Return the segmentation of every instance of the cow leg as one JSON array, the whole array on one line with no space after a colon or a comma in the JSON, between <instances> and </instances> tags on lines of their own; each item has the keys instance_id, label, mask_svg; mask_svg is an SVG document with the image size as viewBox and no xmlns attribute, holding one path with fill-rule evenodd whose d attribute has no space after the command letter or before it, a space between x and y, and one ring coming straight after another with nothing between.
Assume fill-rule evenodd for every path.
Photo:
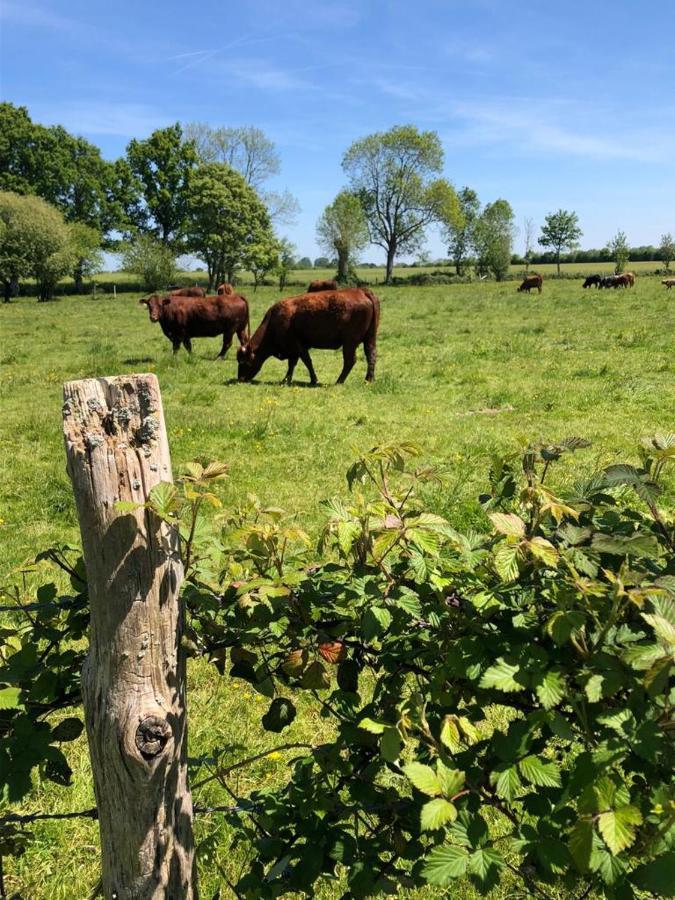
<instances>
[{"instance_id":1,"label":"cow leg","mask_svg":"<svg viewBox=\"0 0 675 900\"><path fill-rule=\"evenodd\" d=\"M292 378L295 367L298 361L299 356L289 356L287 372L284 378L281 383L289 385L292 383Z\"/></svg>"},{"instance_id":2,"label":"cow leg","mask_svg":"<svg viewBox=\"0 0 675 900\"><path fill-rule=\"evenodd\" d=\"M191 340L189 337L185 337L184 339L183 337L183 344L188 353L192 353L192 345Z\"/></svg>"},{"instance_id":3,"label":"cow leg","mask_svg":"<svg viewBox=\"0 0 675 900\"><path fill-rule=\"evenodd\" d=\"M231 345L232 341L233 334L230 330L223 333L223 342L221 350L216 359L220 359L224 358Z\"/></svg>"},{"instance_id":4,"label":"cow leg","mask_svg":"<svg viewBox=\"0 0 675 900\"><path fill-rule=\"evenodd\" d=\"M356 360L356 346L344 344L343 347L343 368L337 380L337 384L343 384L354 365Z\"/></svg>"},{"instance_id":5,"label":"cow leg","mask_svg":"<svg viewBox=\"0 0 675 900\"><path fill-rule=\"evenodd\" d=\"M180 348L181 344L181 340L179 339L172 339L173 351L174 355L177 354Z\"/></svg>"},{"instance_id":6,"label":"cow leg","mask_svg":"<svg viewBox=\"0 0 675 900\"><path fill-rule=\"evenodd\" d=\"M366 381L370 382L374 380L375 364L377 355L375 342L371 340L366 340L364 343L364 350L367 361L367 366Z\"/></svg>"},{"instance_id":7,"label":"cow leg","mask_svg":"<svg viewBox=\"0 0 675 900\"><path fill-rule=\"evenodd\" d=\"M300 356L310 375L310 383L314 386L318 384L318 380L307 348L299 348Z\"/></svg>"}]
</instances>

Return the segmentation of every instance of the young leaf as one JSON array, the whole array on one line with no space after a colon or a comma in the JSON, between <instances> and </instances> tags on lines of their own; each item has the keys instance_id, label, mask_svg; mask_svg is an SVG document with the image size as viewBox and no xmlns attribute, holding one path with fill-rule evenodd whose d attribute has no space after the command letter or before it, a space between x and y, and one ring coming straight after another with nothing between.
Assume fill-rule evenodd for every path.
<instances>
[{"instance_id":1,"label":"young leaf","mask_svg":"<svg viewBox=\"0 0 675 900\"><path fill-rule=\"evenodd\" d=\"M538 677L535 689L536 694L543 707L548 710L558 705L565 695L565 682L561 673L555 670L551 670L546 673Z\"/></svg>"},{"instance_id":2,"label":"young leaf","mask_svg":"<svg viewBox=\"0 0 675 900\"><path fill-rule=\"evenodd\" d=\"M21 692L21 688L15 687L7 687L0 689L0 709L5 709L22 708L22 706L19 702Z\"/></svg>"},{"instance_id":3,"label":"young leaf","mask_svg":"<svg viewBox=\"0 0 675 900\"><path fill-rule=\"evenodd\" d=\"M436 797L442 794L442 786L436 774L430 766L424 765L414 761L403 768L404 773L413 786L423 793L431 797Z\"/></svg>"},{"instance_id":4,"label":"young leaf","mask_svg":"<svg viewBox=\"0 0 675 900\"><path fill-rule=\"evenodd\" d=\"M577 820L570 833L569 840L569 849L577 867L582 872L588 872L593 851L593 822L591 818L584 817Z\"/></svg>"},{"instance_id":5,"label":"young leaf","mask_svg":"<svg viewBox=\"0 0 675 900\"><path fill-rule=\"evenodd\" d=\"M511 513L508 514L496 512L488 515L496 531L502 534L523 538L526 532L524 522L518 515Z\"/></svg>"},{"instance_id":6,"label":"young leaf","mask_svg":"<svg viewBox=\"0 0 675 900\"><path fill-rule=\"evenodd\" d=\"M157 516L168 521L177 508L177 489L175 485L169 482L162 481L153 487L148 496L148 505Z\"/></svg>"},{"instance_id":7,"label":"young leaf","mask_svg":"<svg viewBox=\"0 0 675 900\"><path fill-rule=\"evenodd\" d=\"M321 662L315 661L308 666L302 677L301 686L307 689L315 689L322 690L330 687L330 676Z\"/></svg>"},{"instance_id":8,"label":"young leaf","mask_svg":"<svg viewBox=\"0 0 675 900\"><path fill-rule=\"evenodd\" d=\"M507 800L509 803L516 799L523 787L516 766L510 766L497 773L493 773L493 779L496 774L495 788L497 795L501 798Z\"/></svg>"},{"instance_id":9,"label":"young leaf","mask_svg":"<svg viewBox=\"0 0 675 900\"><path fill-rule=\"evenodd\" d=\"M527 781L534 785L548 787L560 787L561 785L559 769L555 763L550 762L546 763L540 758L534 755L530 755L521 760L518 764L522 775Z\"/></svg>"},{"instance_id":10,"label":"young leaf","mask_svg":"<svg viewBox=\"0 0 675 900\"><path fill-rule=\"evenodd\" d=\"M466 777L464 772L446 767L441 760L437 760L436 771L438 780L441 786L442 794L446 797L451 798L461 790L465 782Z\"/></svg>"},{"instance_id":11,"label":"young leaf","mask_svg":"<svg viewBox=\"0 0 675 900\"><path fill-rule=\"evenodd\" d=\"M429 801L422 807L421 814L421 827L422 831L436 830L442 827L446 824L455 820L457 816L457 811L454 804L443 798L437 798Z\"/></svg>"},{"instance_id":12,"label":"young leaf","mask_svg":"<svg viewBox=\"0 0 675 900\"><path fill-rule=\"evenodd\" d=\"M400 755L403 746L403 742L400 734L397 728L393 727L389 727L384 730L380 743L380 752L382 757L387 761L393 763L397 761Z\"/></svg>"},{"instance_id":13,"label":"young leaf","mask_svg":"<svg viewBox=\"0 0 675 900\"><path fill-rule=\"evenodd\" d=\"M448 884L451 879L460 877L466 874L469 857L468 851L463 847L452 845L442 845L434 848L427 857L422 873L425 879L431 884L442 886Z\"/></svg>"},{"instance_id":14,"label":"young leaf","mask_svg":"<svg viewBox=\"0 0 675 900\"><path fill-rule=\"evenodd\" d=\"M517 546L509 543L503 542L497 548L493 556L495 569L502 580L507 583L512 581L517 578L519 572L518 563L519 550Z\"/></svg>"},{"instance_id":15,"label":"young leaf","mask_svg":"<svg viewBox=\"0 0 675 900\"><path fill-rule=\"evenodd\" d=\"M632 844L635 839L635 826L642 824L642 816L640 812L635 806L627 805L612 811L601 813L598 819L598 828L610 851L615 855Z\"/></svg>"},{"instance_id":16,"label":"young leaf","mask_svg":"<svg viewBox=\"0 0 675 900\"><path fill-rule=\"evenodd\" d=\"M500 691L509 692L522 691L526 685L517 681L514 677L520 673L520 667L516 664L510 664L500 657L495 664L490 667L483 673L480 683L481 688L494 688Z\"/></svg>"}]
</instances>

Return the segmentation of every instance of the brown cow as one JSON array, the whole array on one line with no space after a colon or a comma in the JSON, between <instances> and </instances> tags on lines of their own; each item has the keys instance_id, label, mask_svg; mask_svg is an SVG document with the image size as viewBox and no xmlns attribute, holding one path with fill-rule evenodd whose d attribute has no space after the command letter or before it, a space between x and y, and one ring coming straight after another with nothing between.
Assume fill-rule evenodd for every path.
<instances>
[{"instance_id":1,"label":"brown cow","mask_svg":"<svg viewBox=\"0 0 675 900\"><path fill-rule=\"evenodd\" d=\"M173 297L175 296L194 297L202 298L206 296L206 292L203 288L196 286L191 287L183 287L169 291L169 295Z\"/></svg>"},{"instance_id":2,"label":"brown cow","mask_svg":"<svg viewBox=\"0 0 675 900\"><path fill-rule=\"evenodd\" d=\"M634 286L636 277L634 273L630 272L624 272L623 274L626 279L628 280L628 285L626 286L632 287Z\"/></svg>"},{"instance_id":3,"label":"brown cow","mask_svg":"<svg viewBox=\"0 0 675 900\"><path fill-rule=\"evenodd\" d=\"M675 286L675 278L668 278L661 281L661 284L665 286L669 290L673 287Z\"/></svg>"},{"instance_id":4,"label":"brown cow","mask_svg":"<svg viewBox=\"0 0 675 900\"><path fill-rule=\"evenodd\" d=\"M288 360L288 370L283 381L290 384L298 359L302 359L309 373L312 386L318 383L309 353L310 348L343 350L343 368L337 380L339 384L344 382L355 363L358 344L363 344L367 362L366 381L373 381L376 358L376 341L380 315L379 299L369 289L344 289L346 290L308 293L281 300L268 309L260 325L249 341L237 351L239 381L251 381L270 356Z\"/></svg>"},{"instance_id":5,"label":"brown cow","mask_svg":"<svg viewBox=\"0 0 675 900\"><path fill-rule=\"evenodd\" d=\"M522 292L526 291L529 293L532 288L537 288L540 295L542 291L543 277L539 274L532 274L525 277L521 285L518 287L517 292Z\"/></svg>"},{"instance_id":6,"label":"brown cow","mask_svg":"<svg viewBox=\"0 0 675 900\"><path fill-rule=\"evenodd\" d=\"M311 282L308 286L307 293L312 293L330 290L334 291L339 289L336 280L317 280Z\"/></svg>"},{"instance_id":7,"label":"brown cow","mask_svg":"<svg viewBox=\"0 0 675 900\"><path fill-rule=\"evenodd\" d=\"M235 293L233 286L229 283L223 283L217 287L217 295L234 295Z\"/></svg>"},{"instance_id":8,"label":"brown cow","mask_svg":"<svg viewBox=\"0 0 675 900\"><path fill-rule=\"evenodd\" d=\"M143 298L138 302L148 307L150 321L159 323L164 334L173 343L173 352L177 353L182 343L188 352L192 352L191 339L195 337L211 337L223 334L222 348L217 358L223 358L231 345L233 334L237 333L240 343L245 343L249 336L249 310L247 300L242 295L220 296L210 296L201 298L161 295L155 294L148 298Z\"/></svg>"}]
</instances>

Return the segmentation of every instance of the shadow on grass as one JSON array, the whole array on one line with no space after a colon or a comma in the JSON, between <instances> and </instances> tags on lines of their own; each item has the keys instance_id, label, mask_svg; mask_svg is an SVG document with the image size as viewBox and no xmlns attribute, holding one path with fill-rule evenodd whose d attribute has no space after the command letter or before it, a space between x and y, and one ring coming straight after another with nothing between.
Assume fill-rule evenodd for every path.
<instances>
[{"instance_id":1,"label":"shadow on grass","mask_svg":"<svg viewBox=\"0 0 675 900\"><path fill-rule=\"evenodd\" d=\"M222 383L226 386L241 384L245 384L253 386L267 386L283 388L284 387L296 387L309 389L324 388L324 389L335 386L333 383L327 384L319 383L314 385L308 382L304 382L292 381L290 385L283 381L273 380L261 380L255 379L248 382L240 382L235 376Z\"/></svg>"}]
</instances>

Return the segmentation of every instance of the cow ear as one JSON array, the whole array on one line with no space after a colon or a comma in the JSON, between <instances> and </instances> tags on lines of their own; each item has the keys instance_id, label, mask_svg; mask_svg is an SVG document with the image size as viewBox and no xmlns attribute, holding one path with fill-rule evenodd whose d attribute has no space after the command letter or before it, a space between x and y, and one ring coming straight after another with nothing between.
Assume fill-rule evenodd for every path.
<instances>
[{"instance_id":1,"label":"cow ear","mask_svg":"<svg viewBox=\"0 0 675 900\"><path fill-rule=\"evenodd\" d=\"M149 304L149 299L147 298L140 298L138 302L139 302L140 305L144 305L148 306Z\"/></svg>"},{"instance_id":2,"label":"cow ear","mask_svg":"<svg viewBox=\"0 0 675 900\"><path fill-rule=\"evenodd\" d=\"M162 300L162 305L166 306L167 305L171 302L171 297L169 296L165 296Z\"/></svg>"}]
</instances>

